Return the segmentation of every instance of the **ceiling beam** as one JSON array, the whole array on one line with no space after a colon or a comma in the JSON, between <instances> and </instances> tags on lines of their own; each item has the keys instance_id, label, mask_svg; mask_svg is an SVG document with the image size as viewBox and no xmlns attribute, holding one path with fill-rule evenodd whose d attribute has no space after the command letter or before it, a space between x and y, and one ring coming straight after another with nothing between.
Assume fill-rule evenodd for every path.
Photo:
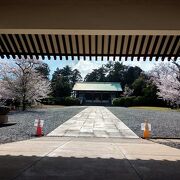
<instances>
[{"instance_id":1,"label":"ceiling beam","mask_svg":"<svg viewBox=\"0 0 180 180\"><path fill-rule=\"evenodd\" d=\"M135 54L138 41L139 37L137 34L135 37L135 39L133 47L132 54ZM134 57L133 58L134 60Z\"/></svg>"},{"instance_id":2,"label":"ceiling beam","mask_svg":"<svg viewBox=\"0 0 180 180\"><path fill-rule=\"evenodd\" d=\"M126 52L126 54L129 54L130 47L132 36L130 36L132 35L128 36L128 42ZM125 57L125 59L126 61L128 57Z\"/></svg>"},{"instance_id":3,"label":"ceiling beam","mask_svg":"<svg viewBox=\"0 0 180 180\"><path fill-rule=\"evenodd\" d=\"M146 47L145 54L147 57L149 53L149 49L152 41L153 36L151 34L148 39L147 46Z\"/></svg>"},{"instance_id":4,"label":"ceiling beam","mask_svg":"<svg viewBox=\"0 0 180 180\"><path fill-rule=\"evenodd\" d=\"M10 58L8 50L5 45L2 39L2 37L0 37L0 42L2 49L4 53L8 59Z\"/></svg>"},{"instance_id":5,"label":"ceiling beam","mask_svg":"<svg viewBox=\"0 0 180 180\"><path fill-rule=\"evenodd\" d=\"M58 35L55 35L56 43L58 50L58 54L60 58L61 61L62 59L62 54L61 56L62 52L61 49Z\"/></svg>"},{"instance_id":6,"label":"ceiling beam","mask_svg":"<svg viewBox=\"0 0 180 180\"><path fill-rule=\"evenodd\" d=\"M85 37L86 36L82 35L82 40L83 48L83 52L85 55L86 51L85 42ZM86 56L84 55L84 60L86 60Z\"/></svg>"},{"instance_id":7,"label":"ceiling beam","mask_svg":"<svg viewBox=\"0 0 180 180\"><path fill-rule=\"evenodd\" d=\"M28 37L31 43L34 53L34 54L36 57L36 59L39 59L38 53L34 42L33 39L32 35L30 34L29 33Z\"/></svg>"},{"instance_id":8,"label":"ceiling beam","mask_svg":"<svg viewBox=\"0 0 180 180\"><path fill-rule=\"evenodd\" d=\"M20 39L20 35L19 34L15 34L15 37L17 41L21 51L22 51L23 54L25 59L27 59L27 55L22 43Z\"/></svg>"},{"instance_id":9,"label":"ceiling beam","mask_svg":"<svg viewBox=\"0 0 180 180\"><path fill-rule=\"evenodd\" d=\"M90 54L92 53L91 48L91 35L88 36L89 44L89 57L91 61L92 59L92 58Z\"/></svg>"},{"instance_id":10,"label":"ceiling beam","mask_svg":"<svg viewBox=\"0 0 180 180\"><path fill-rule=\"evenodd\" d=\"M109 35L108 38L108 54L110 54L111 42L111 35ZM109 60L110 56L107 56L107 60Z\"/></svg>"},{"instance_id":11,"label":"ceiling beam","mask_svg":"<svg viewBox=\"0 0 180 180\"><path fill-rule=\"evenodd\" d=\"M171 35L168 40L166 47L164 51L164 58L163 56L162 61L164 61L166 57L167 55L168 57L167 53L171 44L172 40L173 40L173 36Z\"/></svg>"},{"instance_id":12,"label":"ceiling beam","mask_svg":"<svg viewBox=\"0 0 180 180\"><path fill-rule=\"evenodd\" d=\"M55 49L53 42L52 35L49 34L48 36L50 44L53 54L56 54ZM54 60L56 60L56 55L54 55Z\"/></svg>"},{"instance_id":13,"label":"ceiling beam","mask_svg":"<svg viewBox=\"0 0 180 180\"><path fill-rule=\"evenodd\" d=\"M140 46L138 54L138 59L137 59L139 62L141 55L142 57L142 51L145 40L146 36L144 34L142 37Z\"/></svg>"},{"instance_id":14,"label":"ceiling beam","mask_svg":"<svg viewBox=\"0 0 180 180\"><path fill-rule=\"evenodd\" d=\"M103 34L102 36L102 40L101 49L101 53L103 56L102 55L102 59L103 61L104 51L104 46L105 38Z\"/></svg>"},{"instance_id":15,"label":"ceiling beam","mask_svg":"<svg viewBox=\"0 0 180 180\"><path fill-rule=\"evenodd\" d=\"M22 34L22 38L24 42L28 52L29 52L29 56L32 60L33 58L33 57L30 47L28 43L27 38L25 34Z\"/></svg>"},{"instance_id":16,"label":"ceiling beam","mask_svg":"<svg viewBox=\"0 0 180 180\"><path fill-rule=\"evenodd\" d=\"M123 51L125 36L123 34L121 41L121 43L120 54L119 55L121 59Z\"/></svg>"},{"instance_id":17,"label":"ceiling beam","mask_svg":"<svg viewBox=\"0 0 180 180\"><path fill-rule=\"evenodd\" d=\"M45 59L42 47L39 39L39 35L37 34L35 34L36 41L40 52L41 54L42 59L44 60Z\"/></svg>"},{"instance_id":18,"label":"ceiling beam","mask_svg":"<svg viewBox=\"0 0 180 180\"><path fill-rule=\"evenodd\" d=\"M153 47L151 53L150 60L151 62L153 55L154 57L154 53L156 49L158 42L158 41L160 37L159 35L157 36L156 36Z\"/></svg>"},{"instance_id":19,"label":"ceiling beam","mask_svg":"<svg viewBox=\"0 0 180 180\"><path fill-rule=\"evenodd\" d=\"M158 60L161 54L162 49L164 44L167 37L168 36L163 36L163 37L160 44L156 57L156 60Z\"/></svg>"},{"instance_id":20,"label":"ceiling beam","mask_svg":"<svg viewBox=\"0 0 180 180\"><path fill-rule=\"evenodd\" d=\"M19 52L19 48L18 50L17 45L15 42L14 38L12 34L7 35L9 36L9 40L10 39L14 49L15 49L17 55L17 52ZM18 54L18 58L21 58L20 54L19 56Z\"/></svg>"},{"instance_id":21,"label":"ceiling beam","mask_svg":"<svg viewBox=\"0 0 180 180\"><path fill-rule=\"evenodd\" d=\"M176 47L178 44L180 40L180 36L177 36L172 47L171 51L170 52L170 56L174 56L174 52ZM179 55L177 54L176 56L180 56L180 53Z\"/></svg>"},{"instance_id":22,"label":"ceiling beam","mask_svg":"<svg viewBox=\"0 0 180 180\"><path fill-rule=\"evenodd\" d=\"M5 41L7 46L9 50L9 51L14 59L15 59L15 53L14 53L12 48L10 44L6 34L2 34L2 38L4 39L4 43Z\"/></svg>"},{"instance_id":23,"label":"ceiling beam","mask_svg":"<svg viewBox=\"0 0 180 180\"><path fill-rule=\"evenodd\" d=\"M46 51L48 55L47 56L49 61L50 59L51 58L49 54L50 54L47 43L45 35L43 33L42 37L43 43Z\"/></svg>"},{"instance_id":24,"label":"ceiling beam","mask_svg":"<svg viewBox=\"0 0 180 180\"><path fill-rule=\"evenodd\" d=\"M95 35L95 54L98 54L98 35ZM95 59L98 60L98 56L96 56Z\"/></svg>"},{"instance_id":25,"label":"ceiling beam","mask_svg":"<svg viewBox=\"0 0 180 180\"><path fill-rule=\"evenodd\" d=\"M117 49L118 39L118 35L115 36L114 51L114 54L117 55ZM113 60L115 60L116 56L115 57L114 55Z\"/></svg>"},{"instance_id":26,"label":"ceiling beam","mask_svg":"<svg viewBox=\"0 0 180 180\"><path fill-rule=\"evenodd\" d=\"M77 52L77 57L79 61L80 59L79 46L79 44L78 35L75 35L76 48Z\"/></svg>"},{"instance_id":27,"label":"ceiling beam","mask_svg":"<svg viewBox=\"0 0 180 180\"><path fill-rule=\"evenodd\" d=\"M65 54L68 54L67 51L67 47L66 42L65 35L62 35L62 42L64 49ZM65 58L66 56L66 60L68 60L68 56L66 55Z\"/></svg>"},{"instance_id":28,"label":"ceiling beam","mask_svg":"<svg viewBox=\"0 0 180 180\"><path fill-rule=\"evenodd\" d=\"M74 60L74 55L72 54L74 54L73 50L72 37L71 35L68 35L68 37L70 48L71 55L71 59Z\"/></svg>"},{"instance_id":29,"label":"ceiling beam","mask_svg":"<svg viewBox=\"0 0 180 180\"><path fill-rule=\"evenodd\" d=\"M53 55L55 60L58 55L62 61L62 56L66 56L67 61L70 55L74 60L74 56L77 56L79 60L83 56L85 60L88 55L90 59L95 56L95 60L98 60L98 56L102 56L102 61L105 55L108 61L112 55L114 61L118 55L120 59L124 56L126 61L128 56L130 56L134 59L134 57L138 57L138 61L142 57L150 57L151 61L153 56L158 60L160 56L163 61L166 58L177 57L179 56L178 51L179 41L180 36L168 36L164 35L162 36L144 35L140 37L132 35L127 36L111 35L104 36L104 35L68 35L57 35L47 34L49 35L41 34L1 34L1 55L7 55L9 58L11 54L14 59L18 54L18 57L25 56L26 59L29 55L32 59L35 54L37 60L41 56L43 60L47 54L49 60Z\"/></svg>"}]
</instances>

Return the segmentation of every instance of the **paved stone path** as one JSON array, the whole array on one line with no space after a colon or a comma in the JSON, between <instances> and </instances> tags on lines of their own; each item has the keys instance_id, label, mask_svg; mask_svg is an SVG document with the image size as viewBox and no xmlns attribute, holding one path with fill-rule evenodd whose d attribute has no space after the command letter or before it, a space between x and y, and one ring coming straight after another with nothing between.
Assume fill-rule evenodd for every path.
<instances>
[{"instance_id":1,"label":"paved stone path","mask_svg":"<svg viewBox=\"0 0 180 180\"><path fill-rule=\"evenodd\" d=\"M63 136L84 137L104 137L109 138L107 137L130 138L140 138L131 130L120 120L106 108L104 107L97 107L93 106L87 108L76 115L61 125L53 131L47 135L50 136Z\"/></svg>"},{"instance_id":2,"label":"paved stone path","mask_svg":"<svg viewBox=\"0 0 180 180\"><path fill-rule=\"evenodd\" d=\"M52 132L48 136L24 141L4 144L0 145L0 173L0 180L44 180L48 179L55 180L140 180L167 180L171 179L176 180L180 180L180 150L138 138L130 129L108 110L103 107L89 107L60 126ZM59 137L61 136L70 136L68 137Z\"/></svg>"},{"instance_id":3,"label":"paved stone path","mask_svg":"<svg viewBox=\"0 0 180 180\"><path fill-rule=\"evenodd\" d=\"M44 137L40 138L17 142L4 144L0 145L0 180L77 180L171 180L180 180L180 150L138 138L138 139L103 138L87 137L81 138L67 137Z\"/></svg>"}]
</instances>

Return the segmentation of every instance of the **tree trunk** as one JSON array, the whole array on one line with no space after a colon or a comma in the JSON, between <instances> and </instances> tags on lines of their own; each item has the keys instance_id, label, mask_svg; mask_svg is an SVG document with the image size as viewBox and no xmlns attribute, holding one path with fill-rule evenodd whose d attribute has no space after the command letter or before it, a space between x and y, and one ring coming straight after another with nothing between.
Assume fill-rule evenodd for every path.
<instances>
[{"instance_id":1,"label":"tree trunk","mask_svg":"<svg viewBox=\"0 0 180 180\"><path fill-rule=\"evenodd\" d=\"M7 123L8 121L8 115L0 115L0 124Z\"/></svg>"},{"instance_id":2,"label":"tree trunk","mask_svg":"<svg viewBox=\"0 0 180 180\"><path fill-rule=\"evenodd\" d=\"M26 109L26 100L25 95L23 95L22 106L22 110L25 111Z\"/></svg>"}]
</instances>

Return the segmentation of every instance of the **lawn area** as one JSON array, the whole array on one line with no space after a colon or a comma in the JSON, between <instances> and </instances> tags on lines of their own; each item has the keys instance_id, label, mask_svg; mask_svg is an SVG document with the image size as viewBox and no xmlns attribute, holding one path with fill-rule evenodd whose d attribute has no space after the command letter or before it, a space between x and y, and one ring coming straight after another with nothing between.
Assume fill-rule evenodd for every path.
<instances>
[{"instance_id":1,"label":"lawn area","mask_svg":"<svg viewBox=\"0 0 180 180\"><path fill-rule=\"evenodd\" d=\"M164 107L160 107L146 106L135 106L131 107L128 108L132 109L137 109L148 110L152 110L155 111L153 110L158 111L176 111L178 110L174 110L170 108Z\"/></svg>"},{"instance_id":2,"label":"lawn area","mask_svg":"<svg viewBox=\"0 0 180 180\"><path fill-rule=\"evenodd\" d=\"M35 119L39 118L43 120L44 120L44 124L43 131L45 135L49 133L57 127L75 115L87 107L76 106L68 107L63 107L53 106L55 107L49 106L45 106L45 107L38 109L33 109L22 112L23 111L15 112L10 112L8 116L9 118L9 125L0 125L0 143L12 142L15 141L28 139L34 137L35 132L34 121Z\"/></svg>"},{"instance_id":3,"label":"lawn area","mask_svg":"<svg viewBox=\"0 0 180 180\"><path fill-rule=\"evenodd\" d=\"M141 123L143 123L146 119L152 126L152 131L151 133L153 138L161 137L162 138L180 138L180 112L172 110L158 110L158 108L152 109L154 108L149 108L148 110L148 106L146 109L142 108L137 108L131 107L133 108L115 107L108 107L109 110L115 115L140 137L142 137L143 132L141 130Z\"/></svg>"}]
</instances>

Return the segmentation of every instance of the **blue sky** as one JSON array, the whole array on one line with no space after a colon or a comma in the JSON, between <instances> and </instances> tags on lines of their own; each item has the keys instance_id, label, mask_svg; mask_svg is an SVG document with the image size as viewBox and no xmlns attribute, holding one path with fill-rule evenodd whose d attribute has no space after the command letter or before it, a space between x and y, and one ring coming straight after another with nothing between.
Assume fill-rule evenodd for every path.
<instances>
[{"instance_id":1,"label":"blue sky","mask_svg":"<svg viewBox=\"0 0 180 180\"><path fill-rule=\"evenodd\" d=\"M107 58L103 58L105 59L102 61L99 56L99 58L97 62L93 57L91 61L87 58L85 61L82 56L78 61L75 57L75 60L70 60L72 59L66 60L64 57L62 60L56 59L58 60L54 60L53 57L51 60L45 59L44 62L48 64L51 70L51 73L55 71L57 67L62 68L67 65L71 66L73 70L74 69L78 69L81 73L82 77L83 77L88 73L92 71L92 70L102 66L103 64L107 64L108 63ZM133 66L137 66L144 70L144 71L148 71L152 69L153 67L159 63L161 62L159 60L158 62L153 59L151 62L148 59L145 61L142 60L138 61L135 59L133 62L129 57L127 61L126 61L122 58L121 62L126 65ZM117 58L116 61L119 61ZM112 61L111 58L110 61Z\"/></svg>"},{"instance_id":2,"label":"blue sky","mask_svg":"<svg viewBox=\"0 0 180 180\"><path fill-rule=\"evenodd\" d=\"M97 61L96 62L95 58L92 58L91 62L88 57L84 61L83 57L80 57L80 61L79 59L78 61L76 56L74 61L69 57L68 61L64 56L62 60L61 61L58 57L56 61L52 56L51 60L49 60L48 61L47 56L44 61L46 63L49 65L51 72L50 77L54 71L55 71L57 67L60 68L62 68L68 65L74 69L78 69L81 73L82 77L84 78L86 74L92 71L92 70L102 66L103 64L107 64L108 62L106 57L105 56L103 62L99 56ZM126 62L122 57L122 59L120 62L121 62L126 65L133 66L137 66L141 68L142 70L147 71L151 70L156 65L157 65L163 61L156 61L155 62L154 57L152 61L149 61L148 57L144 62L141 58L139 62L135 57L134 61L131 61L131 58L128 58ZM118 60L120 59L116 58L116 61L120 61ZM4 61L4 59L0 59L0 61ZM8 61L8 59L5 59L5 61ZM110 60L111 61L112 61L111 57ZM167 62L166 59L165 62Z\"/></svg>"}]
</instances>

